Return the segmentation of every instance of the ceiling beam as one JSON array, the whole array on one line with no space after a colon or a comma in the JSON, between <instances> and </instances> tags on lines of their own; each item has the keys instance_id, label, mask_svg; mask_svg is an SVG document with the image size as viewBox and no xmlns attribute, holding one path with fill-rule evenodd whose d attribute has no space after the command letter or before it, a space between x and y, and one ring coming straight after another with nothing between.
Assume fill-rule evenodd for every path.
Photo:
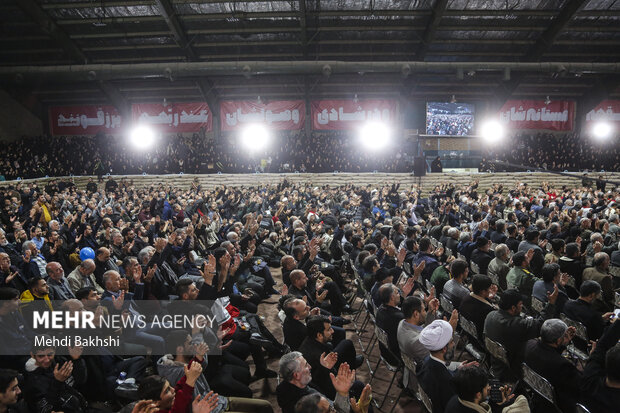
<instances>
[{"instance_id":1,"label":"ceiling beam","mask_svg":"<svg viewBox=\"0 0 620 413\"><path fill-rule=\"evenodd\" d=\"M174 8L169 0L155 0L158 8L162 16L165 20L176 42L184 51L187 56L189 61L195 61L199 60L198 57L192 48L190 43L178 19Z\"/></svg>"},{"instance_id":2,"label":"ceiling beam","mask_svg":"<svg viewBox=\"0 0 620 413\"><path fill-rule=\"evenodd\" d=\"M544 54L549 51L559 34L568 26L570 22L584 3L587 3L588 0L568 0L557 16L530 48L525 55L524 60L530 62L534 62L539 61ZM502 106L516 90L523 79L524 74L514 74L510 79L502 84L496 94L500 98L496 105Z\"/></svg>"},{"instance_id":3,"label":"ceiling beam","mask_svg":"<svg viewBox=\"0 0 620 413\"><path fill-rule=\"evenodd\" d=\"M58 43L63 49L72 62L85 64L88 63L88 58L70 38L41 7L35 0L20 0L16 2L22 11L32 19L41 29Z\"/></svg>"},{"instance_id":4,"label":"ceiling beam","mask_svg":"<svg viewBox=\"0 0 620 413\"><path fill-rule=\"evenodd\" d=\"M194 50L180 22L173 6L169 0L155 0L161 14L164 18L176 42L185 53L187 57L188 61L199 61L201 57ZM219 117L218 101L218 97L213 82L206 77L200 77L196 83L201 94L211 109L212 114ZM172 74L170 80L173 81Z\"/></svg>"},{"instance_id":5,"label":"ceiling beam","mask_svg":"<svg viewBox=\"0 0 620 413\"><path fill-rule=\"evenodd\" d=\"M526 56L527 61L537 61L549 50L558 36L568 25L582 5L588 2L588 0L569 0L562 9L558 15L538 39L536 43L531 47Z\"/></svg>"},{"instance_id":6,"label":"ceiling beam","mask_svg":"<svg viewBox=\"0 0 620 413\"><path fill-rule=\"evenodd\" d=\"M448 4L448 0L436 0L436 1L432 9L431 17L425 30L423 40L416 52L416 60L420 61L424 61L428 50L435 37L436 33Z\"/></svg>"},{"instance_id":7,"label":"ceiling beam","mask_svg":"<svg viewBox=\"0 0 620 413\"><path fill-rule=\"evenodd\" d=\"M308 46L307 31L307 27L306 12L307 14L306 5L306 0L299 0L299 9L300 31L300 36L302 48L303 56L305 60L308 55Z\"/></svg>"},{"instance_id":8,"label":"ceiling beam","mask_svg":"<svg viewBox=\"0 0 620 413\"><path fill-rule=\"evenodd\" d=\"M100 88L110 101L112 103L125 119L131 119L132 116L131 111L131 107L123 95L114 85L109 82L103 81L99 81L98 84Z\"/></svg>"}]
</instances>

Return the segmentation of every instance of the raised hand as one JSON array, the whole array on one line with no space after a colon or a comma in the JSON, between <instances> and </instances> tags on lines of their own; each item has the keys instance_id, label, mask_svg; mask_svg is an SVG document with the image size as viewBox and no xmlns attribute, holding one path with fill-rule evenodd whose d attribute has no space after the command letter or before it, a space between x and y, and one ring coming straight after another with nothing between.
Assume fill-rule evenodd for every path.
<instances>
[{"instance_id":1,"label":"raised hand","mask_svg":"<svg viewBox=\"0 0 620 413\"><path fill-rule=\"evenodd\" d=\"M409 277L405 283L402 288L403 295L406 297L410 294L414 287L414 279L413 277Z\"/></svg>"},{"instance_id":2,"label":"raised hand","mask_svg":"<svg viewBox=\"0 0 620 413\"><path fill-rule=\"evenodd\" d=\"M316 299L318 302L322 302L326 299L328 292L329 291L325 290L323 292L319 294L318 290L316 294Z\"/></svg>"},{"instance_id":3,"label":"raised hand","mask_svg":"<svg viewBox=\"0 0 620 413\"><path fill-rule=\"evenodd\" d=\"M448 323L452 326L453 330L454 331L455 331L458 324L459 316L458 310L454 309L451 314L450 318L448 321Z\"/></svg>"},{"instance_id":4,"label":"raised hand","mask_svg":"<svg viewBox=\"0 0 620 413\"><path fill-rule=\"evenodd\" d=\"M200 342L202 343L196 344L194 346L194 354L196 358L201 362L204 358L209 349L208 345L204 342Z\"/></svg>"},{"instance_id":5,"label":"raised hand","mask_svg":"<svg viewBox=\"0 0 620 413\"><path fill-rule=\"evenodd\" d=\"M418 278L420 276L424 269L426 264L426 261L422 260L418 265L414 267L414 278Z\"/></svg>"},{"instance_id":6,"label":"raised hand","mask_svg":"<svg viewBox=\"0 0 620 413\"><path fill-rule=\"evenodd\" d=\"M184 366L184 369L186 378L186 382L189 386L194 387L195 383L202 373L202 367L200 363L194 362L193 362L190 367Z\"/></svg>"},{"instance_id":7,"label":"raised hand","mask_svg":"<svg viewBox=\"0 0 620 413\"><path fill-rule=\"evenodd\" d=\"M330 376L334 389L340 394L347 397L350 389L355 378L355 370L351 370L348 364L345 362L340 365L337 376L330 372Z\"/></svg>"},{"instance_id":8,"label":"raised hand","mask_svg":"<svg viewBox=\"0 0 620 413\"><path fill-rule=\"evenodd\" d=\"M112 297L112 303L114 308L118 311L123 307L124 301L125 291L121 289L118 298L113 296Z\"/></svg>"},{"instance_id":9,"label":"raised hand","mask_svg":"<svg viewBox=\"0 0 620 413\"><path fill-rule=\"evenodd\" d=\"M73 360L76 360L80 358L83 352L83 347L81 346L76 346L74 347L68 347L68 351Z\"/></svg>"},{"instance_id":10,"label":"raised hand","mask_svg":"<svg viewBox=\"0 0 620 413\"><path fill-rule=\"evenodd\" d=\"M436 312L439 308L439 301L437 298L433 298L428 304L428 310L431 312Z\"/></svg>"},{"instance_id":11,"label":"raised hand","mask_svg":"<svg viewBox=\"0 0 620 413\"><path fill-rule=\"evenodd\" d=\"M152 267L147 270L147 273L144 277L144 281L148 281L147 282L152 280L157 270L157 264L154 264Z\"/></svg>"},{"instance_id":12,"label":"raised hand","mask_svg":"<svg viewBox=\"0 0 620 413\"><path fill-rule=\"evenodd\" d=\"M54 368L53 373L55 379L61 382L65 382L71 375L73 368L73 363L70 361L66 361L61 367L60 364L56 364Z\"/></svg>"},{"instance_id":13,"label":"raised hand","mask_svg":"<svg viewBox=\"0 0 620 413\"><path fill-rule=\"evenodd\" d=\"M337 362L338 358L338 354L335 352L331 352L327 355L323 352L320 357L320 365L330 370L334 367Z\"/></svg>"},{"instance_id":14,"label":"raised hand","mask_svg":"<svg viewBox=\"0 0 620 413\"><path fill-rule=\"evenodd\" d=\"M156 403L152 400L144 400L137 402L134 406L131 413L155 413L159 411L159 407L157 403Z\"/></svg>"},{"instance_id":15,"label":"raised hand","mask_svg":"<svg viewBox=\"0 0 620 413\"><path fill-rule=\"evenodd\" d=\"M556 284L554 284L554 289L552 293L547 292L548 302L554 305L558 297L559 293L558 285Z\"/></svg>"},{"instance_id":16,"label":"raised hand","mask_svg":"<svg viewBox=\"0 0 620 413\"><path fill-rule=\"evenodd\" d=\"M283 284L281 292L281 295L284 296L288 294L288 286L285 284Z\"/></svg>"},{"instance_id":17,"label":"raised hand","mask_svg":"<svg viewBox=\"0 0 620 413\"><path fill-rule=\"evenodd\" d=\"M362 391L362 392L358 401L355 400L355 398L350 398L350 404L351 410L355 413L368 413L368 407L370 404L372 394L372 390L370 384L366 384Z\"/></svg>"},{"instance_id":18,"label":"raised hand","mask_svg":"<svg viewBox=\"0 0 620 413\"><path fill-rule=\"evenodd\" d=\"M200 394L198 395L192 403L192 413L209 413L213 411L218 405L218 394L211 391L206 394L202 400Z\"/></svg>"}]
</instances>

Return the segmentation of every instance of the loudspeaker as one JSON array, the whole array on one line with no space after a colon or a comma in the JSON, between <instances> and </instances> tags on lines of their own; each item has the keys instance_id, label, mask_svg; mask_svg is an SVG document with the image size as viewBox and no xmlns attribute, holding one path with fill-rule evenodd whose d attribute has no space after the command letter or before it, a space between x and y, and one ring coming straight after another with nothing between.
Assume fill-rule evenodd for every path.
<instances>
[{"instance_id":1,"label":"loudspeaker","mask_svg":"<svg viewBox=\"0 0 620 413\"><path fill-rule=\"evenodd\" d=\"M414 176L419 177L425 176L426 174L427 165L426 162L425 157L415 157L414 161L413 170Z\"/></svg>"}]
</instances>

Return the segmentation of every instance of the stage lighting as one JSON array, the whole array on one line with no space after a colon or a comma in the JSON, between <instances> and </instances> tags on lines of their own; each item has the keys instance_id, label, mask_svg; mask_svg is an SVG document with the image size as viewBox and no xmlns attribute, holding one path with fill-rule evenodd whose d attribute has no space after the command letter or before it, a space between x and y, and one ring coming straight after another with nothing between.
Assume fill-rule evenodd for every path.
<instances>
[{"instance_id":1,"label":"stage lighting","mask_svg":"<svg viewBox=\"0 0 620 413\"><path fill-rule=\"evenodd\" d=\"M134 146L139 149L146 149L153 145L155 140L155 134L153 130L149 127L144 125L139 125L134 128L130 133L130 140L133 145Z\"/></svg>"},{"instance_id":2,"label":"stage lighting","mask_svg":"<svg viewBox=\"0 0 620 413\"><path fill-rule=\"evenodd\" d=\"M504 127L499 121L495 120L489 120L482 124L481 129L481 135L483 139L489 143L493 143L498 141L502 139L504 135Z\"/></svg>"},{"instance_id":3,"label":"stage lighting","mask_svg":"<svg viewBox=\"0 0 620 413\"><path fill-rule=\"evenodd\" d=\"M362 127L360 133L360 140L363 146L369 149L377 150L382 149L388 145L390 138L390 129L384 123L378 122L370 122Z\"/></svg>"},{"instance_id":4,"label":"stage lighting","mask_svg":"<svg viewBox=\"0 0 620 413\"><path fill-rule=\"evenodd\" d=\"M611 124L607 122L596 122L592 128L592 134L595 138L600 139L606 139L610 137L612 135L613 129Z\"/></svg>"},{"instance_id":5,"label":"stage lighting","mask_svg":"<svg viewBox=\"0 0 620 413\"><path fill-rule=\"evenodd\" d=\"M268 145L269 141L269 133L266 127L257 123L256 125L249 125L242 131L241 138L242 143L245 147L251 151L255 151L263 149Z\"/></svg>"}]
</instances>

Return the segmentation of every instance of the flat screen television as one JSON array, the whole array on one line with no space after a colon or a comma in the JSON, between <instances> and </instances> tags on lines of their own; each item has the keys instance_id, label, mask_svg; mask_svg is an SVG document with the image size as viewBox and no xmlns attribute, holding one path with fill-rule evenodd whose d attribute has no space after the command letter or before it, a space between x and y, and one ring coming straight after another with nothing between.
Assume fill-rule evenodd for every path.
<instances>
[{"instance_id":1,"label":"flat screen television","mask_svg":"<svg viewBox=\"0 0 620 413\"><path fill-rule=\"evenodd\" d=\"M427 102L426 111L426 135L433 135L456 136L471 136L474 132L475 104L457 103Z\"/></svg>"}]
</instances>

